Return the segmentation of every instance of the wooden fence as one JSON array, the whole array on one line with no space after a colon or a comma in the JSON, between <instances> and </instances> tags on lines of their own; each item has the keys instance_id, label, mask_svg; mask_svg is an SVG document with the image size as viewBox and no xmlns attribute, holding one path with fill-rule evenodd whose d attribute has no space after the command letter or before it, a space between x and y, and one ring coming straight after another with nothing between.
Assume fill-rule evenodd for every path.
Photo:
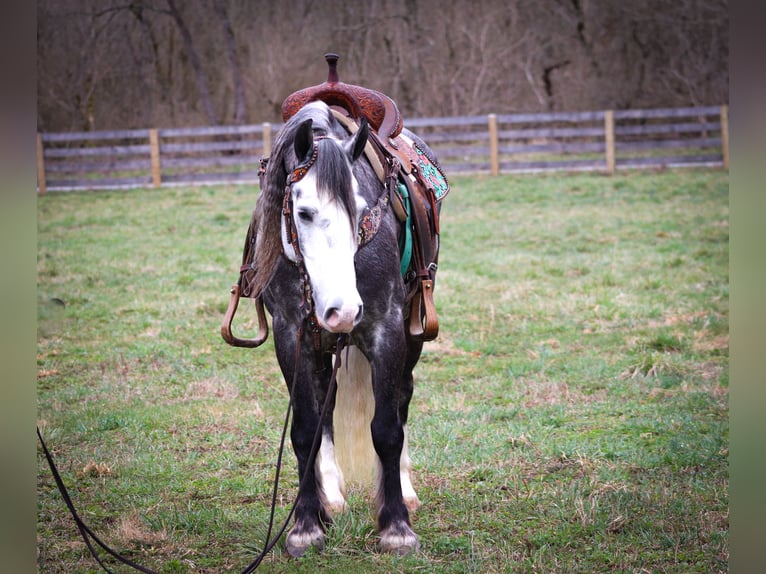
<instances>
[{"instance_id":1,"label":"wooden fence","mask_svg":"<svg viewBox=\"0 0 766 574\"><path fill-rule=\"evenodd\" d=\"M597 171L612 173L619 169L691 166L718 166L728 169L729 159L728 128L728 106L557 113L513 114L443 118L418 118L405 121L405 125L423 137L436 152L447 174L484 173L495 175L503 173L551 171ZM256 182L260 159L270 153L272 139L282 125L265 123L259 125L58 133L40 133L37 137L38 193L59 190L149 187L237 182Z\"/></svg>"}]
</instances>

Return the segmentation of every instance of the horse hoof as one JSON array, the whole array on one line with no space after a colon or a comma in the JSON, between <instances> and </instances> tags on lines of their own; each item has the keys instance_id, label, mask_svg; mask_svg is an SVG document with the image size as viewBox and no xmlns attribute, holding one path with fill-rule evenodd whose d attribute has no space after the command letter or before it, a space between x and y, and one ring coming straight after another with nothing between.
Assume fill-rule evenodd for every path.
<instances>
[{"instance_id":1,"label":"horse hoof","mask_svg":"<svg viewBox=\"0 0 766 574\"><path fill-rule=\"evenodd\" d=\"M307 530L296 531L297 527L293 528L288 535L286 541L286 547L289 555L295 558L301 558L311 546L315 546L320 551L323 549L325 536L323 531L317 525Z\"/></svg>"},{"instance_id":2,"label":"horse hoof","mask_svg":"<svg viewBox=\"0 0 766 574\"><path fill-rule=\"evenodd\" d=\"M420 543L418 537L409 526L404 525L400 527L391 526L380 534L380 549L384 552L401 556L404 556L420 549Z\"/></svg>"}]
</instances>

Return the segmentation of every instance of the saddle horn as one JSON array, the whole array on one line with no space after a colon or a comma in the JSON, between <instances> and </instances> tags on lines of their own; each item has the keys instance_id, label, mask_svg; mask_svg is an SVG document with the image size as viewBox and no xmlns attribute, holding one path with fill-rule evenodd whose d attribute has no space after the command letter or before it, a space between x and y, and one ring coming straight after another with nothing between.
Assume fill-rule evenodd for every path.
<instances>
[{"instance_id":1,"label":"saddle horn","mask_svg":"<svg viewBox=\"0 0 766 574\"><path fill-rule=\"evenodd\" d=\"M393 138L400 134L403 127L403 120L396 104L391 98L380 92L360 86L344 83L339 80L337 65L339 58L338 54L328 52L325 56L328 66L328 74L327 81L321 84L296 91L287 97L282 104L282 117L285 122L304 106L313 101L320 100L331 106L338 106L344 109L354 118L358 120L364 117L369 123L371 128L384 138Z\"/></svg>"}]
</instances>

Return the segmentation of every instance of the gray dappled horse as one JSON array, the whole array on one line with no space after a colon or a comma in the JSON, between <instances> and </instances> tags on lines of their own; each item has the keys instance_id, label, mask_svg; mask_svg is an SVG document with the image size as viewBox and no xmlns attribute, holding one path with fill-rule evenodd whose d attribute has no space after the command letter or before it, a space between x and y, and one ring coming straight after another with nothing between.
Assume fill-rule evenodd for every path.
<instances>
[{"instance_id":1,"label":"gray dappled horse","mask_svg":"<svg viewBox=\"0 0 766 574\"><path fill-rule=\"evenodd\" d=\"M293 398L292 444L297 457L300 479L308 474L307 486L296 500L294 525L286 538L289 554L300 557L311 545L321 548L333 514L346 507L344 476L335 458L339 426L346 428L351 441L370 437L377 459L377 519L381 550L403 555L419 548L419 541L411 526L409 513L420 505L412 485L406 435L409 403L413 392L413 370L422 352L422 341L410 336L405 326L407 295L400 267L399 235L403 227L383 197L388 193L363 153L369 129L364 120L354 135L349 135L324 102L318 101L307 104L288 120L277 137L264 177L253 220L256 228L254 289L259 293L272 316L275 347L279 365ZM334 352L339 333L348 333L348 346L343 352L344 364L338 376L346 379L338 391L373 395L375 408L370 425L360 430L347 429L348 425L333 425L332 413L321 420L321 443L314 465L309 462L311 446L329 386ZM357 412L343 411L341 396L329 398L337 422L360 419ZM432 158L433 154L418 136L404 129L404 133ZM310 327L305 328L308 310Z\"/></svg>"}]
</instances>

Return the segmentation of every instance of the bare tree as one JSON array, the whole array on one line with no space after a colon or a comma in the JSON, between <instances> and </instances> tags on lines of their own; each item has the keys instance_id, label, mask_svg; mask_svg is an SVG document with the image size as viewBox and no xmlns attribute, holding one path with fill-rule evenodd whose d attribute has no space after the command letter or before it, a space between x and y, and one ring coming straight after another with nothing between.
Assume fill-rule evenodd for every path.
<instances>
[{"instance_id":1,"label":"bare tree","mask_svg":"<svg viewBox=\"0 0 766 574\"><path fill-rule=\"evenodd\" d=\"M187 26L184 19L177 7L175 0L166 0L169 13L179 30L191 65L194 71L195 76L200 98L207 116L209 123L213 125L218 124L218 120L211 96L207 75L197 52L191 32Z\"/></svg>"},{"instance_id":2,"label":"bare tree","mask_svg":"<svg viewBox=\"0 0 766 574\"><path fill-rule=\"evenodd\" d=\"M230 68L235 97L234 112L234 116L233 120L235 124L243 124L247 115L247 109L244 85L242 77L242 73L237 52L236 42L234 32L226 8L222 0L211 0L214 11L221 24L225 40L226 55Z\"/></svg>"},{"instance_id":3,"label":"bare tree","mask_svg":"<svg viewBox=\"0 0 766 574\"><path fill-rule=\"evenodd\" d=\"M115 13L110 11L77 11L68 6L63 7L41 3L38 7L38 19L52 27L56 27L58 34L38 37L38 109L41 104L43 110L49 110L50 117L38 114L38 124L43 128L52 123L62 129L93 130L95 126L96 90L101 78L108 73L111 66L103 53L96 49Z\"/></svg>"},{"instance_id":4,"label":"bare tree","mask_svg":"<svg viewBox=\"0 0 766 574\"><path fill-rule=\"evenodd\" d=\"M728 96L728 0L634 0L626 3L607 0L371 0L367 2L300 0L194 0L38 0L38 114L40 129L96 129L208 123L280 120L281 101L294 90L322 82L327 77L322 55L328 51L339 52L341 80L381 90L395 99L405 116L459 115L547 110L574 110L726 103Z\"/></svg>"}]
</instances>

